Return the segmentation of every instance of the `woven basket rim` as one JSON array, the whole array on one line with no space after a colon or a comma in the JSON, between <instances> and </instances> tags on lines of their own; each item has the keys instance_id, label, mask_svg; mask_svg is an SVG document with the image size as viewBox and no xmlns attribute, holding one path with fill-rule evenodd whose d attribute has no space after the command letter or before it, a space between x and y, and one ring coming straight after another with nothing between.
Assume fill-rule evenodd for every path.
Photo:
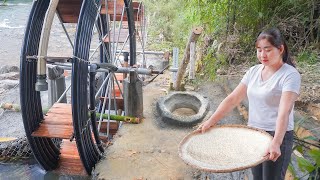
<instances>
[{"instance_id":1,"label":"woven basket rim","mask_svg":"<svg viewBox=\"0 0 320 180\"><path fill-rule=\"evenodd\" d=\"M226 173L243 170L256 166L265 161L268 160L268 157L264 157L259 160L255 163L250 165L243 166L235 168L219 170L215 169L212 169L201 167L192 163L188 161L183 158L182 149L183 146L189 139L198 134L201 134L201 130L196 130L185 136L179 144L178 152L181 159L188 165L194 168L204 171L214 173ZM226 125L216 125L209 130L209 131L213 129L220 128L230 128L248 129L254 131L256 131L270 138L271 141L273 137L270 134L263 130L252 127L246 126L247 125L232 124L228 124Z\"/></svg>"}]
</instances>

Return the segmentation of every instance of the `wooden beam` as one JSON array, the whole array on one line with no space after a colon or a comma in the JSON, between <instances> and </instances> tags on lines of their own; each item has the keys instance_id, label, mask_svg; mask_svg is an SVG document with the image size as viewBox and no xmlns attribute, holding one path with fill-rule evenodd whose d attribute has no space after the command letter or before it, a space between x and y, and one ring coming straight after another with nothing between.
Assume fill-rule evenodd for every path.
<instances>
[{"instance_id":1,"label":"wooden beam","mask_svg":"<svg viewBox=\"0 0 320 180\"><path fill-rule=\"evenodd\" d=\"M70 104L60 103L55 103L49 110L46 115L45 118L37 130L32 133L32 136L38 137L59 138L66 139L70 139L73 133L72 115L71 106Z\"/></svg>"},{"instance_id":2,"label":"wooden beam","mask_svg":"<svg viewBox=\"0 0 320 180\"><path fill-rule=\"evenodd\" d=\"M196 42L199 37L201 34L203 30L201 27L195 27L190 34L189 39L186 46L183 59L182 60L180 63L179 69L178 70L177 77L175 85L175 89L176 91L180 90L180 86L183 79L184 75L186 71L187 65L189 64L190 58L190 43L192 42Z\"/></svg>"},{"instance_id":3,"label":"wooden beam","mask_svg":"<svg viewBox=\"0 0 320 180\"><path fill-rule=\"evenodd\" d=\"M77 23L78 21L79 16L82 3L83 0L60 0L58 5L57 7L57 11L61 18L64 23Z\"/></svg>"},{"instance_id":4,"label":"wooden beam","mask_svg":"<svg viewBox=\"0 0 320 180\"><path fill-rule=\"evenodd\" d=\"M124 101L122 97L116 97L116 101L117 107L118 109L122 109L123 111L124 107ZM114 99L111 99L111 109L114 109ZM106 107L108 107L109 101L107 98L106 103ZM103 103L104 99L104 97L100 97L101 102ZM116 93L117 95L117 91L118 93L119 94L120 94L119 90L118 92L117 90Z\"/></svg>"},{"instance_id":5,"label":"wooden beam","mask_svg":"<svg viewBox=\"0 0 320 180\"><path fill-rule=\"evenodd\" d=\"M74 175L81 176L87 176L87 174L80 158L75 141L71 142L68 140L63 140L61 146L61 152L59 164L58 168L54 171L60 174Z\"/></svg>"}]
</instances>

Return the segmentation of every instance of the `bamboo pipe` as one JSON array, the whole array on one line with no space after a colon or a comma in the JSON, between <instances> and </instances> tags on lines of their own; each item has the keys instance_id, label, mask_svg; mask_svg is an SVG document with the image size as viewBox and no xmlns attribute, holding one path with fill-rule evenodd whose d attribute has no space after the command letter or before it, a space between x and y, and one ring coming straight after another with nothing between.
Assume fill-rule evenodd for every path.
<instances>
[{"instance_id":1,"label":"bamboo pipe","mask_svg":"<svg viewBox=\"0 0 320 180\"><path fill-rule=\"evenodd\" d=\"M46 81L46 59L50 34L51 29L53 21L57 6L58 6L59 0L51 0L50 3L49 7L46 13L40 39L38 54L37 73L37 80L35 88L36 88L36 91L44 91L48 90L48 84Z\"/></svg>"}]
</instances>

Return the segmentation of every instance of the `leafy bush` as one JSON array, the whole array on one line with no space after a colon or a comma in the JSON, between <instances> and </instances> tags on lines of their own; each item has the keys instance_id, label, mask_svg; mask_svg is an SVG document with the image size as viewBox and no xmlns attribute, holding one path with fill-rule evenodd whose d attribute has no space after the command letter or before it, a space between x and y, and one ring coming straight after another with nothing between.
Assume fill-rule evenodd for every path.
<instances>
[{"instance_id":1,"label":"leafy bush","mask_svg":"<svg viewBox=\"0 0 320 180\"><path fill-rule=\"evenodd\" d=\"M219 67L214 66L220 64L216 56L207 50L212 44L205 44L204 38L208 36L224 45L219 53L226 61L226 65L234 63L240 64L249 60L255 62L254 43L255 39L261 30L270 27L278 27L284 36L291 51L293 56L298 57L298 61L303 61L311 64L319 62L316 52L319 52L320 32L320 13L319 8L320 2L317 0L311 0L307 1L303 0L278 1L268 0L254 0L250 1L244 0L178 0L174 1L166 0L143 0L146 5L149 19L148 32L148 38L150 43L149 48L155 48L159 50L170 49L177 47L183 51L191 29L196 26L201 26L204 30L202 37L200 37L198 45L202 50L202 61L209 61L200 63L209 65L205 71L212 73ZM313 45L315 48L311 51L305 51ZM229 41L235 37L237 41Z\"/></svg>"},{"instance_id":2,"label":"leafy bush","mask_svg":"<svg viewBox=\"0 0 320 180\"><path fill-rule=\"evenodd\" d=\"M310 64L314 64L318 62L320 62L320 56L318 56L316 52L312 51L302 51L304 52L300 52L297 57L298 62L301 62Z\"/></svg>"}]
</instances>

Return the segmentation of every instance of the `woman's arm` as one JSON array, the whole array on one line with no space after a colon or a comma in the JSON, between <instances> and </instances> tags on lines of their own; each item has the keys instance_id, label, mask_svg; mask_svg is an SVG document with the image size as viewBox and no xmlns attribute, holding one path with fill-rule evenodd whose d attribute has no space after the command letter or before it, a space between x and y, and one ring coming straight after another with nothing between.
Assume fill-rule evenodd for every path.
<instances>
[{"instance_id":1,"label":"woman's arm","mask_svg":"<svg viewBox=\"0 0 320 180\"><path fill-rule=\"evenodd\" d=\"M241 83L233 90L233 92L224 99L220 104L212 116L206 121L200 125L198 129L201 129L202 133L209 129L209 128L213 126L221 119L227 114L237 105L246 97L247 86L245 84Z\"/></svg>"},{"instance_id":2,"label":"woman's arm","mask_svg":"<svg viewBox=\"0 0 320 180\"><path fill-rule=\"evenodd\" d=\"M282 93L280 101L278 115L276 123L276 128L274 137L268 150L269 155L269 159L273 161L276 161L281 154L280 147L282 143L284 137L287 130L289 118L290 113L293 107L294 103L298 96L295 92L294 92L287 91Z\"/></svg>"}]
</instances>

